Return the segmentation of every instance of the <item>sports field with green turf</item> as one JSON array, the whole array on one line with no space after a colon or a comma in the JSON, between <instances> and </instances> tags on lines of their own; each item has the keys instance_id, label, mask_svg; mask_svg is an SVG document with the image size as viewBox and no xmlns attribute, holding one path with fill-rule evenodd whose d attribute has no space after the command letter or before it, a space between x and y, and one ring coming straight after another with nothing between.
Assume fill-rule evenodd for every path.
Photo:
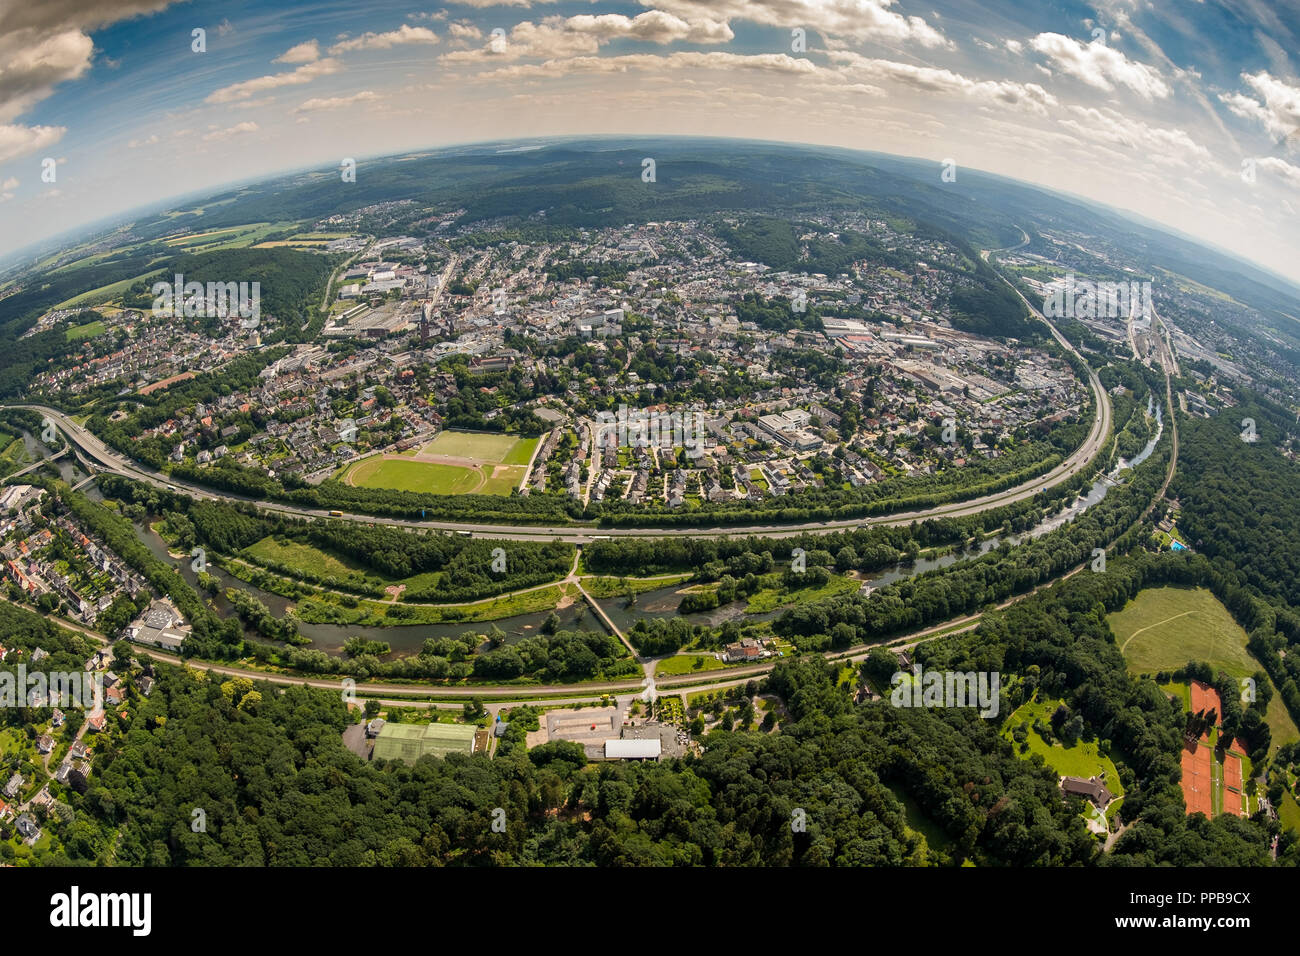
<instances>
[{"instance_id":1,"label":"sports field with green turf","mask_svg":"<svg viewBox=\"0 0 1300 956\"><path fill-rule=\"evenodd\" d=\"M347 468L340 477L347 483L359 487L380 488L451 495L469 493L508 496L523 480L538 440L505 435L444 431L424 446L403 453L376 455L357 462Z\"/></svg>"},{"instance_id":2,"label":"sports field with green turf","mask_svg":"<svg viewBox=\"0 0 1300 956\"><path fill-rule=\"evenodd\" d=\"M449 431L443 431L414 454L421 456L442 456L468 459L510 465L526 465L529 461L538 439L523 439L507 435Z\"/></svg>"}]
</instances>

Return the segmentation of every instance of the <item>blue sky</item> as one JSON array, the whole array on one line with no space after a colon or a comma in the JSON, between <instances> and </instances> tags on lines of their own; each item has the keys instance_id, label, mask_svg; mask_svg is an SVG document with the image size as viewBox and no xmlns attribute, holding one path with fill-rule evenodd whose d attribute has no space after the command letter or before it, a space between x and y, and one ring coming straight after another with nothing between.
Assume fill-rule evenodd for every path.
<instances>
[{"instance_id":1,"label":"blue sky","mask_svg":"<svg viewBox=\"0 0 1300 956\"><path fill-rule=\"evenodd\" d=\"M715 135L836 145L926 158L981 169L1063 190L1142 214L1300 280L1300 83L1294 51L1300 48L1300 0L1111 0L1095 3L868 0L643 0L628 3L520 1L422 5L411 2L171 2L163 0L0 0L0 253L152 201L302 166L337 167L341 159L482 140L570 134ZM205 30L205 52L193 51L195 29ZM55 182L41 180L46 160L54 160Z\"/></svg>"}]
</instances>

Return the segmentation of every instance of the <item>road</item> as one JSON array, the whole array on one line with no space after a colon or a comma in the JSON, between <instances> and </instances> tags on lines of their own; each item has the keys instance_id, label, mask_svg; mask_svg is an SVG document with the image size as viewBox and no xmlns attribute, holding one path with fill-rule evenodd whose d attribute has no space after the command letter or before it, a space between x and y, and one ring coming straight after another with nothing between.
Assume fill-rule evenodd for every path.
<instances>
[{"instance_id":1,"label":"road","mask_svg":"<svg viewBox=\"0 0 1300 956\"><path fill-rule=\"evenodd\" d=\"M1112 411L1110 401L1096 374L1089 366L1089 382L1098 411L1087 439L1073 454L1049 472L1008 490L926 509L859 518L780 525L760 524L703 528L650 527L597 528L593 526L529 526L437 521L420 521L352 514L343 515L349 520L394 526L454 531L507 540L557 540L578 545L613 537L692 537L715 538L758 534L773 537L831 533L839 530L872 526L903 526L932 518L968 516L1027 499L1085 472L1110 433ZM56 409L39 405L19 404L12 407L27 408L49 417L72 444L106 471L163 488L173 488L201 500L252 500L203 488L170 477L129 460L106 446L99 438ZM330 516L328 509L313 509L260 500L255 503L265 509L299 517L317 518ZM1054 336L1069 352L1078 352L1041 313L1020 296L1030 310L1048 326Z\"/></svg>"},{"instance_id":2,"label":"road","mask_svg":"<svg viewBox=\"0 0 1300 956\"><path fill-rule=\"evenodd\" d=\"M777 664L775 659L704 675L696 673L655 678L652 670L661 658L642 658L632 652L645 669L643 679L588 684L544 685L533 687L522 685L439 686L375 683L356 684L351 690L357 698L375 698L385 705L455 709L471 698L481 698L492 710L506 704L565 705L588 701L604 695L616 696L639 695L652 679L658 692L677 693L715 692L765 676ZM197 668L220 676L236 676L283 685L307 686L343 692L343 678L291 676L190 659L144 647L138 650L160 661ZM882 646L895 650L911 649L926 641L975 629L982 620L983 612L963 615L896 637L882 645L865 645L846 651L831 651L821 655L830 661L855 663L864 659L875 647ZM1016 595L996 605L995 610L1004 609L1083 570L1087 562L1020 595ZM1177 429L1171 413L1173 453L1162 488L1138 521L1143 521L1163 496L1174 474L1177 448ZM112 643L104 635L59 617L57 623L105 645ZM1167 400L1171 402L1171 380L1165 365ZM565 581L577 581L577 560Z\"/></svg>"}]
</instances>

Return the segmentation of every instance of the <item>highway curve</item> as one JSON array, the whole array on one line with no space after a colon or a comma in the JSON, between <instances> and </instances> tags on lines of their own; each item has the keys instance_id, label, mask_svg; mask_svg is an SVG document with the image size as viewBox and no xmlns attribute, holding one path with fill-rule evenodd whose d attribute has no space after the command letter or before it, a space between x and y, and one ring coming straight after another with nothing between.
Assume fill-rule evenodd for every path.
<instances>
[{"instance_id":1,"label":"highway curve","mask_svg":"<svg viewBox=\"0 0 1300 956\"><path fill-rule=\"evenodd\" d=\"M598 529L593 526L530 526L411 520L351 514L342 516L348 520L395 526L465 532L492 538L523 540L545 539L580 544L611 537L717 537L759 535L774 537L830 533L842 529L873 526L899 526L932 518L957 517L971 515L1030 498L1083 472L1102 447L1111 430L1112 412L1110 401L1095 372L1088 366L1089 382L1097 412L1087 439L1073 454L1046 474L1004 491L920 510L848 519L787 524L760 524L706 528L647 527ZM239 496L220 493L174 479L130 461L108 448L100 439L56 409L34 404L15 404L50 417L72 444L107 471L164 488L174 488L200 499L250 500ZM260 500L255 503L266 509L303 517L328 517L329 511ZM1016 290L1025 306L1050 329L1055 339L1069 352L1080 355L1058 330Z\"/></svg>"}]
</instances>

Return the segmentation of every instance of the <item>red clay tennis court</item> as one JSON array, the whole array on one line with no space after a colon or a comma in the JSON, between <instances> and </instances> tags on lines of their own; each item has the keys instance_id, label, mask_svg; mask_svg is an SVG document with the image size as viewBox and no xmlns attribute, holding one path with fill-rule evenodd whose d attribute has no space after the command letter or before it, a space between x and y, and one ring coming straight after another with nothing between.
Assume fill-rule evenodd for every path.
<instances>
[{"instance_id":1,"label":"red clay tennis court","mask_svg":"<svg viewBox=\"0 0 1300 956\"><path fill-rule=\"evenodd\" d=\"M1191 710L1193 714L1203 711L1213 710L1216 715L1216 725L1220 724L1223 711L1222 701L1218 693L1214 688L1199 681L1193 680L1190 687Z\"/></svg>"},{"instance_id":2,"label":"red clay tennis court","mask_svg":"<svg viewBox=\"0 0 1300 956\"><path fill-rule=\"evenodd\" d=\"M1243 766L1240 754L1230 751L1225 753L1223 762L1224 778L1223 813L1234 813L1242 816L1246 815L1243 803Z\"/></svg>"},{"instance_id":3,"label":"red clay tennis court","mask_svg":"<svg viewBox=\"0 0 1300 956\"><path fill-rule=\"evenodd\" d=\"M1181 757L1182 773L1181 782L1188 814L1199 812L1204 813L1208 819L1212 815L1212 805L1211 798L1213 753L1204 739L1192 748L1184 747Z\"/></svg>"}]
</instances>

